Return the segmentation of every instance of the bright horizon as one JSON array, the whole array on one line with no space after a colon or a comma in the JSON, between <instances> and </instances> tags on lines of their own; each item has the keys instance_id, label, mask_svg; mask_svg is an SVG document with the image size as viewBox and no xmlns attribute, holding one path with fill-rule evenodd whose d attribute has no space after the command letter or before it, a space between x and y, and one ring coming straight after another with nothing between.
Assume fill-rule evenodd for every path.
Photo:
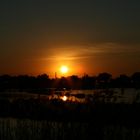
<instances>
[{"instance_id":1,"label":"bright horizon","mask_svg":"<svg viewBox=\"0 0 140 140\"><path fill-rule=\"evenodd\" d=\"M101 44L97 43L92 46L78 46L77 44L77 47L73 46L67 46L67 48L64 46L60 47L49 47L49 49L41 49L33 54L31 54L27 55L27 53L23 51L21 56L20 54L20 57L17 52L16 55L10 54L8 55L13 55L10 60L10 57L8 58L3 59L3 64L1 60L0 67L0 75L4 74L17 75L21 74L36 75L43 73L46 73L52 77L54 76L54 72L55 74L56 72L59 77L63 75L60 71L60 67L63 65L67 66L70 70L64 75L66 76L73 75L77 75L81 76L85 73L91 75L96 75L99 73L106 72L110 73L114 76L116 76L122 74L132 75L135 72L140 71L139 58L140 54L140 50L138 45L133 46L131 45L124 46L119 44L113 44L107 43Z\"/></svg>"}]
</instances>

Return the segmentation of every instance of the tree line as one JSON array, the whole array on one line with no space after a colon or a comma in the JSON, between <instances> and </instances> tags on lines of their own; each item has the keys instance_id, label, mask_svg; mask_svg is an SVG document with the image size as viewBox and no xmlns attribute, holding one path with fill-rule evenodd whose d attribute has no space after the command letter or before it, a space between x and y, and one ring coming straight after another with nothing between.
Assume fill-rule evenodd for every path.
<instances>
[{"instance_id":1,"label":"tree line","mask_svg":"<svg viewBox=\"0 0 140 140\"><path fill-rule=\"evenodd\" d=\"M140 88L140 72L136 72L130 76L128 76L124 74L122 74L117 77L113 78L113 77L110 73L104 72L105 73L101 73L96 76L90 76L86 74L84 76L80 77L79 77L76 75L69 76L67 77L55 78L51 78L46 74L42 74L37 76L21 75L15 76L5 75L1 75L0 78L0 90L15 89L23 90L30 89L38 89L53 88L60 89L64 88L69 89L87 89L106 88L136 88L136 89Z\"/></svg>"}]
</instances>

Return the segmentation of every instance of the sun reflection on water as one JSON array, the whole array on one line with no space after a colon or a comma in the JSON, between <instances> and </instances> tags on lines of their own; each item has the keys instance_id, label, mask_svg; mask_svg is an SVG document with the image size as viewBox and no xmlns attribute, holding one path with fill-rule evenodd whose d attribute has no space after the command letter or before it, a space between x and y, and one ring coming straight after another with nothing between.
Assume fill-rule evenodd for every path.
<instances>
[{"instance_id":1,"label":"sun reflection on water","mask_svg":"<svg viewBox=\"0 0 140 140\"><path fill-rule=\"evenodd\" d=\"M60 98L64 101L67 101L67 96L63 95L65 96L63 96Z\"/></svg>"}]
</instances>

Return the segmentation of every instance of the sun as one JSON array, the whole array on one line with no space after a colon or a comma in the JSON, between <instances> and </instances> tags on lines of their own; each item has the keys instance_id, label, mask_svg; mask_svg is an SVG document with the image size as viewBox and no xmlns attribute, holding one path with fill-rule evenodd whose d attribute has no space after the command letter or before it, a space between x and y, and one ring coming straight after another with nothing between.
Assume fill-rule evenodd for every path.
<instances>
[{"instance_id":1,"label":"sun","mask_svg":"<svg viewBox=\"0 0 140 140\"><path fill-rule=\"evenodd\" d=\"M68 67L66 66L61 66L60 69L61 73L65 74L66 73L68 72Z\"/></svg>"}]
</instances>

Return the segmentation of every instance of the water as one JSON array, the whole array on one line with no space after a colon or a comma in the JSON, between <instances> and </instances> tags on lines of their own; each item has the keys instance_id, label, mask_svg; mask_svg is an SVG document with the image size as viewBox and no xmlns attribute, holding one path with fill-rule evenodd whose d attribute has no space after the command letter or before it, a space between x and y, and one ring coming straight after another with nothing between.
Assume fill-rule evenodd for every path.
<instances>
[{"instance_id":1,"label":"water","mask_svg":"<svg viewBox=\"0 0 140 140\"><path fill-rule=\"evenodd\" d=\"M97 90L79 90L63 91L58 91L60 92L64 93L64 94L69 92L70 94L69 98L68 99L72 101L80 102L84 102L87 100L85 99L90 97L90 95L94 95L96 94L100 95L99 100L104 100L104 102L122 103L128 103L130 104L134 102L135 101L139 103L140 101L140 90L137 90L133 88L125 88L122 93L122 89L118 88L113 88L115 89L110 89L110 92L111 90L113 94L105 93L104 90L99 89ZM27 99L34 98L38 98L38 97L42 99L56 99L60 98L60 95L58 93L53 95L54 96L50 95L40 94L35 94L31 93L14 91L15 92L8 92L0 93L0 97L1 99L8 98L11 100L12 100L20 98ZM83 98L76 97L77 94L85 95L85 97Z\"/></svg>"}]
</instances>

